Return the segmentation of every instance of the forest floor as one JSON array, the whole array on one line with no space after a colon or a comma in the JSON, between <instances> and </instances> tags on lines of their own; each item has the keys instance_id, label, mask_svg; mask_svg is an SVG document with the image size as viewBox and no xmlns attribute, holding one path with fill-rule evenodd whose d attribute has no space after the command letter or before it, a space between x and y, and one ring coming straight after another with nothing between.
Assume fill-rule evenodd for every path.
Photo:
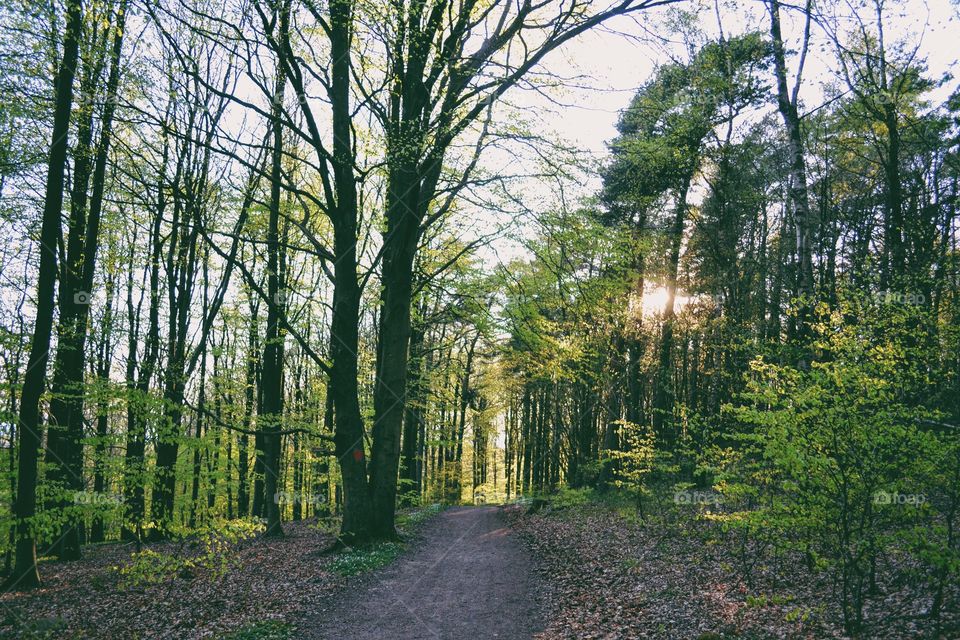
<instances>
[{"instance_id":1,"label":"forest floor","mask_svg":"<svg viewBox=\"0 0 960 640\"><path fill-rule=\"evenodd\" d=\"M274 539L220 535L144 545L139 553L133 543L113 543L85 546L83 559L73 562L42 561L39 566L44 587L32 592L0 592L0 638L51 639L162 639L285 640L296 633L292 623L321 608L359 576L395 561L409 547L417 547L422 529L441 512L437 505L403 513L398 522L409 543L390 543L333 554L322 554L334 543L330 524L322 525L313 520L284 523L285 536Z\"/></svg>"},{"instance_id":2,"label":"forest floor","mask_svg":"<svg viewBox=\"0 0 960 640\"><path fill-rule=\"evenodd\" d=\"M807 639L844 638L841 613L833 597L835 590L827 576L810 574L800 559L786 556L777 558L753 547L741 548L736 537L723 533L715 523L697 517L696 510L665 507L660 514L640 519L634 507L615 500L591 501L566 506L560 501L535 510L527 505L514 505L503 510L510 524L532 551L543 594L544 630L536 636L538 640L576 639L581 640L687 639L696 640L799 638ZM922 615L931 602L904 585L889 582L880 585L882 591L865 606L866 627L858 638L908 639L919 638L954 640L960 637L960 594L952 591L939 622ZM750 570L751 579L746 581L744 569Z\"/></svg>"},{"instance_id":3,"label":"forest floor","mask_svg":"<svg viewBox=\"0 0 960 640\"><path fill-rule=\"evenodd\" d=\"M427 507L407 512L398 520L407 542L369 546L328 555L321 552L333 542L329 529L314 522L285 523L283 539L233 537L213 544L197 538L145 546L138 554L133 545L116 543L88 547L81 562L42 562L43 589L30 593L0 593L0 638L86 638L262 640L318 639L357 640L378 639L563 640L845 638L829 577L808 572L800 558L770 555L766 550L746 546L695 510L662 505L642 519L624 500L585 498L572 491L546 500L500 507ZM923 615L930 602L912 586L879 579L879 592L865 607L866 628L860 638L960 639L960 592L948 592L941 621L931 621Z\"/></svg>"},{"instance_id":4,"label":"forest floor","mask_svg":"<svg viewBox=\"0 0 960 640\"><path fill-rule=\"evenodd\" d=\"M415 549L381 571L364 576L332 602L326 603L315 619L298 626L299 635L306 638L351 640L400 639L407 640L458 639L485 640L489 639L520 640L531 637L540 627L535 575L528 552L506 522L499 507L461 507L448 509L426 526Z\"/></svg>"}]
</instances>

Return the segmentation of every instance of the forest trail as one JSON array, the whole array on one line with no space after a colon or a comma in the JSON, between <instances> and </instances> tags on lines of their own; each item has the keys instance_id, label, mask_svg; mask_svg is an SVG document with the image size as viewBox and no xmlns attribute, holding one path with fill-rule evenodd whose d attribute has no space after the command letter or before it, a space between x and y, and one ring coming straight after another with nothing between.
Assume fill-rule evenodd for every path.
<instances>
[{"instance_id":1,"label":"forest trail","mask_svg":"<svg viewBox=\"0 0 960 640\"><path fill-rule=\"evenodd\" d=\"M415 547L390 566L364 578L314 619L306 621L300 630L305 638L356 640L391 638L408 640L459 639L481 640L499 638L511 640L530 638L539 627L534 585L535 578L529 556L509 528L497 507L462 507L448 509L426 524Z\"/></svg>"}]
</instances>

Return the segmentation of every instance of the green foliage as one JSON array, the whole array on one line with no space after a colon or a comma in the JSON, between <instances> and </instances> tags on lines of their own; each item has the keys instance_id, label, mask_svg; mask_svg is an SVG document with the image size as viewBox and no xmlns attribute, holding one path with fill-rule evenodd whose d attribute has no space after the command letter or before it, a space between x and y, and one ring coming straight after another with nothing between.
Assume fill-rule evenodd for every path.
<instances>
[{"instance_id":1,"label":"green foliage","mask_svg":"<svg viewBox=\"0 0 960 640\"><path fill-rule=\"evenodd\" d=\"M655 435L650 425L640 425L620 420L618 432L621 448L608 453L616 463L616 485L628 488L635 493L637 507L642 518L643 512L643 497L647 494L646 481L649 475L654 471L657 459L657 454L655 446Z\"/></svg>"},{"instance_id":2,"label":"green foliage","mask_svg":"<svg viewBox=\"0 0 960 640\"><path fill-rule=\"evenodd\" d=\"M758 33L748 33L728 40L707 43L687 64L678 62L660 67L655 77L641 88L618 123L619 136L613 145L614 159L604 174L604 198L610 208L607 221L624 222L632 220L636 214L652 208L666 192L677 189L690 180L699 167L704 154L704 140L716 125L728 121L745 108L760 101L764 95L762 72L768 61L769 46Z\"/></svg>"},{"instance_id":3,"label":"green foliage","mask_svg":"<svg viewBox=\"0 0 960 640\"><path fill-rule=\"evenodd\" d=\"M215 579L226 575L235 561L234 554L239 543L254 536L263 531L264 527L260 522L251 520L231 520L206 527L198 536L187 541L200 548L200 552L191 554L168 552L159 552L148 548L136 553L132 554L130 563L115 568L121 579L121 588L132 588L164 582L177 575L192 576L195 569L207 570Z\"/></svg>"},{"instance_id":4,"label":"green foliage","mask_svg":"<svg viewBox=\"0 0 960 640\"><path fill-rule=\"evenodd\" d=\"M220 636L218 640L287 640L293 637L293 628L290 624L274 620L266 620L247 625L235 631Z\"/></svg>"},{"instance_id":5,"label":"green foliage","mask_svg":"<svg viewBox=\"0 0 960 640\"><path fill-rule=\"evenodd\" d=\"M549 497L551 507L554 509L566 509L581 506L590 503L594 498L595 492L590 487L574 489L564 487Z\"/></svg>"},{"instance_id":6,"label":"green foliage","mask_svg":"<svg viewBox=\"0 0 960 640\"><path fill-rule=\"evenodd\" d=\"M439 514L443 510L444 506L438 503L428 505L398 514L396 519L398 527L405 530L411 530L416 528L429 519Z\"/></svg>"},{"instance_id":7,"label":"green foliage","mask_svg":"<svg viewBox=\"0 0 960 640\"><path fill-rule=\"evenodd\" d=\"M404 544L396 542L386 542L349 548L333 557L329 565L329 569L342 576L353 576L369 572L390 564L399 557L405 548ZM397 525L405 534L411 534L426 521L440 513L444 507L436 503L398 514L397 519Z\"/></svg>"},{"instance_id":8,"label":"green foliage","mask_svg":"<svg viewBox=\"0 0 960 640\"><path fill-rule=\"evenodd\" d=\"M833 308L819 308L816 346L819 357L807 370L768 362L759 357L752 364L743 404L728 409L739 422L740 449L714 449L722 492L738 508L715 518L749 537L805 553L812 568L830 570L839 586L839 597L848 631L857 630L862 623L864 602L874 583L876 562L882 549L912 551L918 560L949 574L956 571L956 549L943 544L945 532L928 526L935 519L934 497L943 497L943 469L954 468L945 452L957 452L956 437L926 428L938 415L909 399L916 398L930 382L922 328L911 309L892 312L855 300L845 300Z\"/></svg>"},{"instance_id":9,"label":"green foliage","mask_svg":"<svg viewBox=\"0 0 960 640\"><path fill-rule=\"evenodd\" d=\"M403 544L392 542L360 546L349 549L333 557L329 565L330 570L342 576L352 576L372 571L387 565L394 561L402 552L404 548Z\"/></svg>"},{"instance_id":10,"label":"green foliage","mask_svg":"<svg viewBox=\"0 0 960 640\"><path fill-rule=\"evenodd\" d=\"M123 566L115 567L121 578L121 588L136 588L147 585L156 584L167 581L182 570L190 566L190 561L169 553L162 553L147 548L139 552L132 554L130 563Z\"/></svg>"}]
</instances>

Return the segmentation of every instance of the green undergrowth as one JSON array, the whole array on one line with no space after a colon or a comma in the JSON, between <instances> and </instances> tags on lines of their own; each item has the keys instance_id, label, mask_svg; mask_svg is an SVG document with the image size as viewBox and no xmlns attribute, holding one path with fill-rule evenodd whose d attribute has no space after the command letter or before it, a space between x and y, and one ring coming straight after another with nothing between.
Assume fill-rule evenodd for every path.
<instances>
[{"instance_id":1,"label":"green undergrowth","mask_svg":"<svg viewBox=\"0 0 960 640\"><path fill-rule=\"evenodd\" d=\"M434 503L399 513L397 517L397 524L402 533L412 533L414 529L443 510L443 506L438 503Z\"/></svg>"},{"instance_id":2,"label":"green undergrowth","mask_svg":"<svg viewBox=\"0 0 960 640\"><path fill-rule=\"evenodd\" d=\"M294 630L292 625L276 620L267 620L246 625L235 631L219 636L219 640L288 640L294 637Z\"/></svg>"},{"instance_id":3,"label":"green undergrowth","mask_svg":"<svg viewBox=\"0 0 960 640\"><path fill-rule=\"evenodd\" d=\"M13 624L13 637L29 640L58 640L71 637L68 633L68 625L65 619L57 617L42 618L35 620L23 620L17 618L9 613L3 624Z\"/></svg>"},{"instance_id":4,"label":"green undergrowth","mask_svg":"<svg viewBox=\"0 0 960 640\"><path fill-rule=\"evenodd\" d=\"M404 544L395 542L385 542L350 548L333 557L329 566L332 571L343 576L354 576L378 569L391 563L403 552Z\"/></svg>"},{"instance_id":5,"label":"green undergrowth","mask_svg":"<svg viewBox=\"0 0 960 640\"><path fill-rule=\"evenodd\" d=\"M526 507L532 512L536 511L559 512L594 507L615 510L632 510L634 502L632 496L625 491L614 488L602 492L590 487L578 488L571 488L563 487L553 492L547 493L539 493L528 496L518 497L513 503Z\"/></svg>"},{"instance_id":6,"label":"green undergrowth","mask_svg":"<svg viewBox=\"0 0 960 640\"><path fill-rule=\"evenodd\" d=\"M407 545L401 542L383 542L349 548L333 557L329 565L330 570L342 576L355 576L379 569L391 563L399 557ZM399 532L405 537L413 535L421 525L441 512L443 508L439 503L415 508L399 513L396 520Z\"/></svg>"},{"instance_id":7,"label":"green undergrowth","mask_svg":"<svg viewBox=\"0 0 960 640\"><path fill-rule=\"evenodd\" d=\"M224 578L236 561L235 554L240 543L254 537L263 531L263 524L251 519L237 519L215 523L197 531L193 537L182 539L180 548L172 552L161 552L148 548L132 554L130 562L111 568L119 575L121 588L136 588L168 581L174 576L191 577L198 571L204 570L217 578Z\"/></svg>"}]
</instances>

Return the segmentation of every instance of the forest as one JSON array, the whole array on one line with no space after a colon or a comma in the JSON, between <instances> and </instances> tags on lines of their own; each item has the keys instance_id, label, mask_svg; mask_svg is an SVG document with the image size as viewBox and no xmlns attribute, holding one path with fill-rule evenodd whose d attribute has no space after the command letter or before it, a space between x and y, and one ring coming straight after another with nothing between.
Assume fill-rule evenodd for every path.
<instances>
[{"instance_id":1,"label":"forest","mask_svg":"<svg viewBox=\"0 0 960 640\"><path fill-rule=\"evenodd\" d=\"M2 0L0 18L0 638L299 638L690 638L960 638L960 83L956 80L960 3L945 0Z\"/></svg>"}]
</instances>

